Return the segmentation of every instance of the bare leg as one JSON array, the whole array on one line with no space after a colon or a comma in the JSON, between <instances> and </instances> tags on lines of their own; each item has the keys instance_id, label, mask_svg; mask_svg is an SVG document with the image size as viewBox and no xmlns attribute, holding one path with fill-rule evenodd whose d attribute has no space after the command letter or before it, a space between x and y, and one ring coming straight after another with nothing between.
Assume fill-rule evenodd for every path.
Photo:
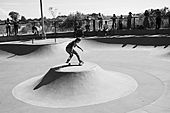
<instances>
[{"instance_id":1,"label":"bare leg","mask_svg":"<svg viewBox=\"0 0 170 113\"><path fill-rule=\"evenodd\" d=\"M72 52L66 62L66 63L70 63L69 62L73 56Z\"/></svg>"},{"instance_id":2,"label":"bare leg","mask_svg":"<svg viewBox=\"0 0 170 113\"><path fill-rule=\"evenodd\" d=\"M73 54L75 54L79 62L79 63L83 63L83 62L80 58L80 57L76 51L74 50L73 49Z\"/></svg>"}]
</instances>

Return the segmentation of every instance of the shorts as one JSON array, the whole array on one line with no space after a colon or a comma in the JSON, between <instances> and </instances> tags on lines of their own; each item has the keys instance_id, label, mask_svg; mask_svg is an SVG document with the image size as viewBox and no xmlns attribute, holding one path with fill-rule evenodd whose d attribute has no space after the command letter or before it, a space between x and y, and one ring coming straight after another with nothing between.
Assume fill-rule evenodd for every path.
<instances>
[{"instance_id":1,"label":"shorts","mask_svg":"<svg viewBox=\"0 0 170 113\"><path fill-rule=\"evenodd\" d=\"M66 48L66 51L69 55L78 54L75 50L70 48Z\"/></svg>"}]
</instances>

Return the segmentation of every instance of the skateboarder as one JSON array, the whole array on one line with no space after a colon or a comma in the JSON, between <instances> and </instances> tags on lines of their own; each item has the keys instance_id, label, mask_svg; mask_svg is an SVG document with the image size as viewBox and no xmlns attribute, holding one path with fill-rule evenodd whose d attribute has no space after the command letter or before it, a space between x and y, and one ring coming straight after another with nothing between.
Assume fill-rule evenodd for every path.
<instances>
[{"instance_id":1,"label":"skateboarder","mask_svg":"<svg viewBox=\"0 0 170 113\"><path fill-rule=\"evenodd\" d=\"M74 49L76 47L77 47L81 50L83 51L83 49L76 44L78 43L82 40L80 38L76 38L75 40L69 43L66 47L66 51L69 55L69 57L66 62L66 63L70 63L69 62L75 53L75 55L76 55L79 62L79 65L82 65L84 63L81 59L80 61L80 58L78 54Z\"/></svg>"}]
</instances>

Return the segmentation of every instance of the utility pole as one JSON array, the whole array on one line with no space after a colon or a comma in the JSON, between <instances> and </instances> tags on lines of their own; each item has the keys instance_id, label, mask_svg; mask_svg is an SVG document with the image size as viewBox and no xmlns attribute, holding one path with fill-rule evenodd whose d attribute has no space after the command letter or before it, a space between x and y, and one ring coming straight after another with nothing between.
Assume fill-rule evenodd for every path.
<instances>
[{"instance_id":1,"label":"utility pole","mask_svg":"<svg viewBox=\"0 0 170 113\"><path fill-rule=\"evenodd\" d=\"M42 26L42 37L45 38L46 38L46 34L44 28L44 22L43 11L42 0L40 0L40 6L41 14Z\"/></svg>"}]
</instances>

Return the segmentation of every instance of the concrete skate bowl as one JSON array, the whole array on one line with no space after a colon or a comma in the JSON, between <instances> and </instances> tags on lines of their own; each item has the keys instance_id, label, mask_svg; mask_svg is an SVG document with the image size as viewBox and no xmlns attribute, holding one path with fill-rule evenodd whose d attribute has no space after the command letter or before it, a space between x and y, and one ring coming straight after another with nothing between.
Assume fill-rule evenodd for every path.
<instances>
[{"instance_id":1,"label":"concrete skate bowl","mask_svg":"<svg viewBox=\"0 0 170 113\"><path fill-rule=\"evenodd\" d=\"M146 108L157 108L157 106L164 106L168 100L165 96L169 92L165 89L169 86L169 70L170 66L168 62L162 60L149 53L153 52L153 45L144 48L140 46L134 49L129 45L123 48L121 47L123 43L116 43L110 39L102 38L102 42L94 38L92 39L82 40L79 45L84 49L84 52L77 51L85 63L90 62L94 62L91 64L97 65L98 68L84 68L86 70L97 70L96 74L85 73L81 75L88 75L79 77L78 75L72 76L66 75L52 78L47 82L42 82L47 76L55 74L59 72L68 73L69 66L66 65L58 65L64 62L68 56L64 49L67 43L51 45L47 45L28 54L20 56L23 58L29 58L26 56L31 56L30 62L20 62L21 59L13 59L8 61L5 65L1 65L1 69L8 68L10 67L10 71L1 73L3 82L0 82L4 89L6 88L9 90L2 90L2 94L6 95L5 101L2 101L2 106L5 112L10 108L16 110L8 113L27 112L28 109L30 113L40 112L45 113L53 112L60 113L85 113L83 112L94 113L102 112L111 113L126 113L134 110ZM42 60L34 59L35 54L40 52L43 57L47 51L51 51L53 55L49 59L45 60L41 56ZM75 73L81 66L74 65L76 66L71 66ZM114 87L121 87L124 90L114 91ZM135 87L127 87L126 83L129 83L133 86L138 85ZM17 68L18 67L22 67L22 71L16 72ZM41 82L39 89L32 90ZM159 53L164 48L158 49ZM3 80L6 76L7 81ZM117 85L113 83L119 83L119 86ZM55 65L51 65L52 61ZM73 85L65 85L68 83ZM165 51L169 49L166 47ZM15 66L12 66L14 62ZM88 76L90 75L96 75L94 76ZM76 61L78 60L74 57ZM127 80L127 82L122 81ZM57 84L61 83L61 85ZM95 86L97 87L90 87Z\"/></svg>"},{"instance_id":2,"label":"concrete skate bowl","mask_svg":"<svg viewBox=\"0 0 170 113\"><path fill-rule=\"evenodd\" d=\"M82 67L76 64L72 65L62 65L52 68L47 72L45 76L39 75L41 76L34 77L23 82L19 84L14 88L12 92L14 97L26 103L37 106L52 108L59 108L65 111L70 111L68 110L73 109L76 111L82 112L87 109L92 109L92 111L97 109L104 108L115 109L120 109L124 108L124 105L127 101L132 99L134 96L138 96L142 95L142 102L138 101L140 104L136 107L140 107L150 103L160 96L163 89L162 83L157 79L149 75L150 74L122 68L126 73L122 73L118 71L110 71L104 70L96 64L87 62ZM151 83L155 86L147 88L140 84L149 84ZM137 78L133 78L133 75L137 74L143 77ZM148 94L143 92L148 90L150 90ZM146 78L150 80L142 81ZM137 100L133 100L135 104ZM121 68L116 67L117 69ZM126 102L124 103L124 99ZM123 109L126 110L128 109Z\"/></svg>"},{"instance_id":3,"label":"concrete skate bowl","mask_svg":"<svg viewBox=\"0 0 170 113\"><path fill-rule=\"evenodd\" d=\"M19 56L24 56L25 58L25 56L29 57L33 56L32 57L40 56L51 55L54 53L53 50L57 51L57 46L56 48L55 44L0 44L0 50L2 54L1 53L1 57L3 54L3 56L11 54Z\"/></svg>"},{"instance_id":4,"label":"concrete skate bowl","mask_svg":"<svg viewBox=\"0 0 170 113\"><path fill-rule=\"evenodd\" d=\"M170 59L170 49L168 48L170 44L170 38L166 37L130 37L126 38L91 38L86 40L90 40L91 44L90 45L91 49L95 48L97 47L101 49L102 45L103 45L104 48L112 48L114 49L118 47L124 47L131 50L129 51L131 51L135 48L141 49L145 49L145 50L149 51L148 56L157 57L163 59Z\"/></svg>"}]
</instances>

